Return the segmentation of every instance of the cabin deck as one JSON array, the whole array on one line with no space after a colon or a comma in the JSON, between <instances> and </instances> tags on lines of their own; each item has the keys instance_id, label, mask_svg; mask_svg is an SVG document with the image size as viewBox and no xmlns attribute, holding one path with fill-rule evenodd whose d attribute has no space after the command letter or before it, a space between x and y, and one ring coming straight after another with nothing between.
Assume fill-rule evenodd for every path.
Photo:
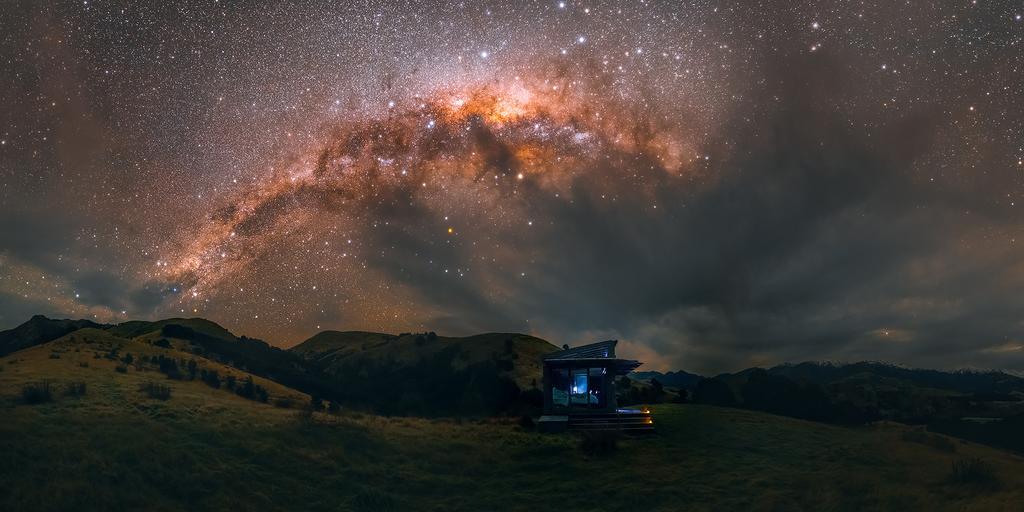
<instances>
[{"instance_id":1,"label":"cabin deck","mask_svg":"<svg viewBox=\"0 0 1024 512\"><path fill-rule=\"evenodd\" d=\"M650 433L654 431L653 417L649 411L630 409L620 409L615 412L593 413L580 413L569 415L546 415L541 417L538 424L541 431L554 433L568 430L575 431L619 431L625 433Z\"/></svg>"},{"instance_id":2,"label":"cabin deck","mask_svg":"<svg viewBox=\"0 0 1024 512\"><path fill-rule=\"evenodd\" d=\"M568 417L568 429L576 431L591 430L617 430L626 433L649 433L654 431L653 417L649 411L626 409L621 409L615 412L607 413L575 414Z\"/></svg>"}]
</instances>

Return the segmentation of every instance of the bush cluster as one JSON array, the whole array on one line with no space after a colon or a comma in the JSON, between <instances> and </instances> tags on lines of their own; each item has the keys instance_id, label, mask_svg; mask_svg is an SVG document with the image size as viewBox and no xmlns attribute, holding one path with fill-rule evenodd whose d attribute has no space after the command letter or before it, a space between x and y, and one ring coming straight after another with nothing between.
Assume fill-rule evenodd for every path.
<instances>
[{"instance_id":1,"label":"bush cluster","mask_svg":"<svg viewBox=\"0 0 1024 512\"><path fill-rule=\"evenodd\" d=\"M44 403L52 401L53 397L52 390L52 384L47 380L28 383L22 386L21 394L23 402L31 405Z\"/></svg>"},{"instance_id":2,"label":"bush cluster","mask_svg":"<svg viewBox=\"0 0 1024 512\"><path fill-rule=\"evenodd\" d=\"M140 391L146 394L149 398L161 400L168 400L171 396L171 387L167 385L154 382L148 382L140 385Z\"/></svg>"}]
</instances>

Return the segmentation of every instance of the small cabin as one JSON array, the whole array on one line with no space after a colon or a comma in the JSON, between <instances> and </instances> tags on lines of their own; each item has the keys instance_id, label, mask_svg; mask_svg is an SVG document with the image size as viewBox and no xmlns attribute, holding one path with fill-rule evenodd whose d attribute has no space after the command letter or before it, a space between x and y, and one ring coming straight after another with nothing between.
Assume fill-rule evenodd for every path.
<instances>
[{"instance_id":1,"label":"small cabin","mask_svg":"<svg viewBox=\"0 0 1024 512\"><path fill-rule=\"evenodd\" d=\"M633 371L643 363L633 360L617 358L615 354L616 339L561 350L542 357L544 402L543 411L539 424L542 431L553 432L568 430L629 430L648 431L653 430L653 421L647 409L622 409L617 406L616 379Z\"/></svg>"}]
</instances>

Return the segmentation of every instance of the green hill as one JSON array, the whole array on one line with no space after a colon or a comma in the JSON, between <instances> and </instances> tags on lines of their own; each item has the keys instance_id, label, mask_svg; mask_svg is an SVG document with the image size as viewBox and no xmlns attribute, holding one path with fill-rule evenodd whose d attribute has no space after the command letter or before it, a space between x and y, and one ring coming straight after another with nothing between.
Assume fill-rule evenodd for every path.
<instances>
[{"instance_id":1,"label":"green hill","mask_svg":"<svg viewBox=\"0 0 1024 512\"><path fill-rule=\"evenodd\" d=\"M363 404L378 411L396 414L439 415L472 412L495 413L540 404L541 356L559 349L545 340L526 335L511 333L489 333L466 337L444 337L429 333L393 335L378 333L324 331L289 350L315 364L344 390L341 400Z\"/></svg>"},{"instance_id":2,"label":"green hill","mask_svg":"<svg viewBox=\"0 0 1024 512\"><path fill-rule=\"evenodd\" d=\"M416 368L428 363L432 372L482 378L469 369L494 366L496 375L518 378L517 365L497 367L500 360L521 361L523 374L532 371L525 361L551 348L539 339L518 335L490 334L467 338L327 332L290 352L273 349L254 339L236 338L200 319L83 328L0 358L0 510L355 510L793 510L1011 510L1024 499L1024 458L893 422L860 427L833 426L752 411L691 404L653 404L657 433L651 437L619 439L616 449L602 453L573 435L542 435L510 418L455 420L376 416L346 408L309 412L310 395L240 368L273 356L338 375L345 384L354 366ZM247 364L224 360L235 349ZM384 375L374 370L359 378L374 381ZM423 376L410 372L403 381L414 382Z\"/></svg>"},{"instance_id":3,"label":"green hill","mask_svg":"<svg viewBox=\"0 0 1024 512\"><path fill-rule=\"evenodd\" d=\"M433 416L509 414L535 413L540 404L541 355L558 349L546 341L526 335L510 333L489 333L466 337L440 337L433 333L391 335L382 333L325 331L286 351L256 339L235 335L214 322L199 318L172 318L158 321L130 321L115 325L101 325L85 321L81 325L103 330L107 336L120 340L162 345L275 381L308 394L372 412L402 415ZM75 321L35 318L10 332L10 346L23 348L41 344L73 331L79 324Z\"/></svg>"},{"instance_id":4,"label":"green hill","mask_svg":"<svg viewBox=\"0 0 1024 512\"><path fill-rule=\"evenodd\" d=\"M0 359L0 454L0 510L313 510L656 510L1011 510L1024 499L1024 460L1006 453L890 423L851 429L741 410L695 405L655 404L656 436L619 440L618 449L604 454L582 450L577 436L536 434L509 420L456 421L382 417L346 411L312 414L272 405L279 399L305 400L302 394L254 376L253 380L271 391L268 404L196 381L169 379L149 363L124 367L123 359L106 357L115 348L119 358L130 352L135 362L155 356L196 359L200 366L245 378L247 374L180 350L122 338L100 329L86 329ZM25 386L49 378L54 393L51 401L28 405L20 394ZM171 387L169 400L152 399L139 387L153 381ZM953 472L953 464L980 462L974 472ZM86 384L84 394L65 395L75 382Z\"/></svg>"},{"instance_id":5,"label":"green hill","mask_svg":"<svg viewBox=\"0 0 1024 512\"><path fill-rule=\"evenodd\" d=\"M50 341L81 328L92 327L100 328L102 325L86 320L50 319L41 315L36 315L26 322L13 329L0 332L0 355L4 355Z\"/></svg>"}]
</instances>

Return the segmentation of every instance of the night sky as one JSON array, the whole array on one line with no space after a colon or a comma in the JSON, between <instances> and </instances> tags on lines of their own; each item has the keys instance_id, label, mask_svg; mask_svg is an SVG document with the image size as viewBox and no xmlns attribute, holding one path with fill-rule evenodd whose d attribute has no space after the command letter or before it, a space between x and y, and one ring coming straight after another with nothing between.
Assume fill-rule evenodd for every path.
<instances>
[{"instance_id":1,"label":"night sky","mask_svg":"<svg viewBox=\"0 0 1024 512\"><path fill-rule=\"evenodd\" d=\"M881 360L916 366L1024 369L1024 4L1018 1L706 2L515 1L455 4L338 2L287 6L274 2L86 2L3 2L0 17L0 328L10 328L38 313L103 321L201 315L240 333L288 347L320 330L433 331L448 335L510 330L535 334L559 344L619 338L621 352L648 362L645 368L713 372L800 360Z\"/></svg>"}]
</instances>

